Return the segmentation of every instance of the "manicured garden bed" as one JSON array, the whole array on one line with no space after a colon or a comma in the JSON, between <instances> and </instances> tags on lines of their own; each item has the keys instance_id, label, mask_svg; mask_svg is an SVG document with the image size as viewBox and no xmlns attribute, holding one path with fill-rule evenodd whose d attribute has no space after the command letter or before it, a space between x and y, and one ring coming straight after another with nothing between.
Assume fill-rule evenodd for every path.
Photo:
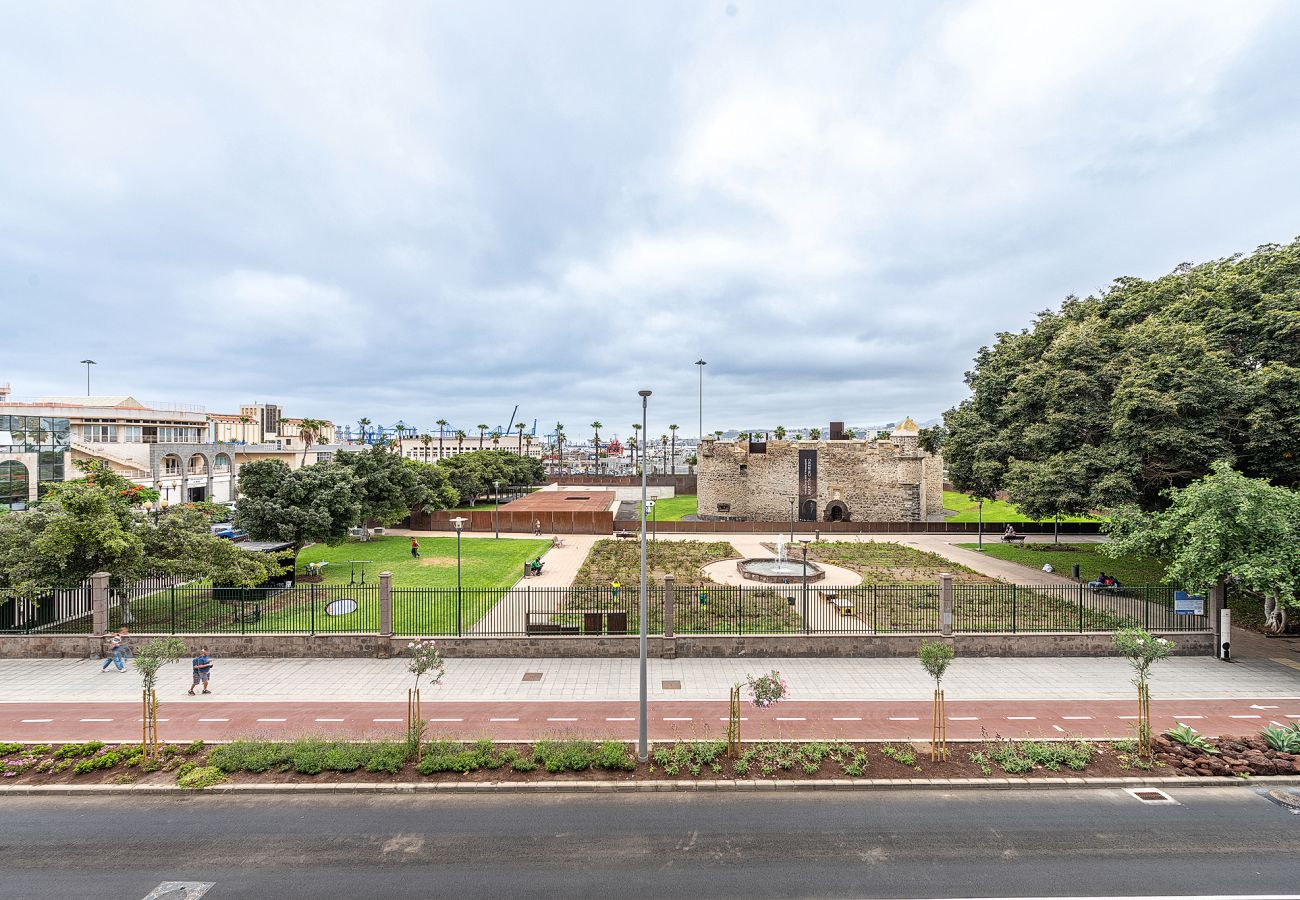
<instances>
[{"instance_id":1,"label":"manicured garden bed","mask_svg":"<svg viewBox=\"0 0 1300 900\"><path fill-rule=\"evenodd\" d=\"M315 545L305 548L298 556L298 572L303 574L308 563L324 561L328 563L323 570L323 584L348 584L352 576L351 560L367 560L366 577L369 582L376 581L379 571L391 571L395 588L455 588L457 582L456 537L419 537L420 558L410 556L410 537L383 535L364 542L351 541L337 546ZM463 537L461 541L461 574L463 586L475 588L509 588L522 578L523 563L550 550L551 540L475 538Z\"/></svg>"},{"instance_id":2,"label":"manicured garden bed","mask_svg":"<svg viewBox=\"0 0 1300 900\"><path fill-rule=\"evenodd\" d=\"M1102 545L1094 542L1078 542L1054 544L1028 544L1017 546L1000 543L996 535L984 541L984 553L991 557L1024 565L1034 571L1026 572L1025 579L1033 578L1033 572L1041 572L1044 564L1050 564L1056 574L1069 576L1073 565L1080 565L1080 577L1084 582L1095 580L1102 571L1117 578L1124 585L1160 585L1165 583L1165 570L1167 563L1159 558L1128 555L1112 558L1102 552ZM979 543L963 543L956 546L970 550L977 549Z\"/></svg>"}]
</instances>

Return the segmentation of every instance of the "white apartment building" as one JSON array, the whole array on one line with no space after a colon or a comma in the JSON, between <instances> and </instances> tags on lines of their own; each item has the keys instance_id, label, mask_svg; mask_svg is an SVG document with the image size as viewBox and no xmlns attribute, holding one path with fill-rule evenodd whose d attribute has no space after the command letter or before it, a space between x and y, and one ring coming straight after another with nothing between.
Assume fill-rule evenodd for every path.
<instances>
[{"instance_id":1,"label":"white apartment building","mask_svg":"<svg viewBox=\"0 0 1300 900\"><path fill-rule=\"evenodd\" d=\"M245 444L272 445L279 449L300 450L304 448L301 432L302 418L284 418L280 405L257 403L241 406L239 414L208 413L209 439L216 442L229 442ZM335 425L328 420L320 420L325 423L313 440L313 444L333 445L337 441Z\"/></svg>"},{"instance_id":2,"label":"white apartment building","mask_svg":"<svg viewBox=\"0 0 1300 900\"><path fill-rule=\"evenodd\" d=\"M205 500L224 501L235 497L236 463L233 444L210 440L208 422L202 407L139 402L134 397L47 397L29 401L15 401L6 392L0 402L0 505L20 510L39 496L41 483L74 479L81 476L74 463L80 459L100 459L119 474L142 485L156 487L168 504Z\"/></svg>"},{"instance_id":3,"label":"white apartment building","mask_svg":"<svg viewBox=\"0 0 1300 900\"><path fill-rule=\"evenodd\" d=\"M461 445L453 435L444 436L440 446L437 434L429 435L433 439L426 445L420 437L403 437L400 441L401 455L407 458L427 462L434 462L464 453L486 450L498 449L516 453L520 453L520 439L518 434L506 434L494 439L490 434L484 437L481 449L479 442L479 437L476 433L465 438ZM522 455L537 459L543 459L547 445L544 441L532 438L527 433L523 437L523 450Z\"/></svg>"}]
</instances>

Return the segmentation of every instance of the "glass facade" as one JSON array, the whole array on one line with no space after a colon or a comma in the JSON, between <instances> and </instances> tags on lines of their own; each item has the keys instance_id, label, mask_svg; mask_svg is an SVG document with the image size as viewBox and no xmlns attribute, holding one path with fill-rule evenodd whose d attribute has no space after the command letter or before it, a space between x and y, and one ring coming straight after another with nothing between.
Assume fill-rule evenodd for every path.
<instances>
[{"instance_id":1,"label":"glass facade","mask_svg":"<svg viewBox=\"0 0 1300 900\"><path fill-rule=\"evenodd\" d=\"M69 445L69 419L60 418L14 415L0 415L0 451L18 452L65 451Z\"/></svg>"},{"instance_id":2,"label":"glass facade","mask_svg":"<svg viewBox=\"0 0 1300 900\"><path fill-rule=\"evenodd\" d=\"M29 478L28 469L23 463L11 460L0 461L0 508L17 509L22 509L26 507L29 496Z\"/></svg>"}]
</instances>

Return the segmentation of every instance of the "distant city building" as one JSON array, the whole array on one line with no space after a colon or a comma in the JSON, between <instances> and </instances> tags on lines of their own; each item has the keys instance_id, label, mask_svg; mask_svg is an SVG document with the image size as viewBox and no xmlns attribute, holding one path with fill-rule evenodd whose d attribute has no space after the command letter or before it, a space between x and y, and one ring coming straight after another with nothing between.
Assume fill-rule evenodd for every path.
<instances>
[{"instance_id":1,"label":"distant city building","mask_svg":"<svg viewBox=\"0 0 1300 900\"><path fill-rule=\"evenodd\" d=\"M258 404L242 405L238 414L208 413L211 440L247 444L274 444L278 449L301 450L304 445L301 433L302 418L287 418L282 415L282 408L276 404ZM311 443L328 445L336 443L336 427L330 420L321 420L325 423Z\"/></svg>"}]
</instances>

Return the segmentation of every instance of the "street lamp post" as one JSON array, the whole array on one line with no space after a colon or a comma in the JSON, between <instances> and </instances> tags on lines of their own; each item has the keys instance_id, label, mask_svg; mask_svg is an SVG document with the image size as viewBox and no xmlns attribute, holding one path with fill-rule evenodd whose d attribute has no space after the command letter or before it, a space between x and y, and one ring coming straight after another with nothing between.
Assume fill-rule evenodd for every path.
<instances>
[{"instance_id":1,"label":"street lamp post","mask_svg":"<svg viewBox=\"0 0 1300 900\"><path fill-rule=\"evenodd\" d=\"M809 538L805 537L800 538L802 546L802 602L804 627L805 633L809 630L808 609L808 568L807 557Z\"/></svg>"},{"instance_id":2,"label":"street lamp post","mask_svg":"<svg viewBox=\"0 0 1300 900\"><path fill-rule=\"evenodd\" d=\"M495 538L499 540L499 480L493 480L494 492L494 500L495 504L494 515L494 522Z\"/></svg>"},{"instance_id":3,"label":"street lamp post","mask_svg":"<svg viewBox=\"0 0 1300 900\"><path fill-rule=\"evenodd\" d=\"M80 363L86 365L86 395L89 397L91 393L90 380L90 366L97 364L96 361L89 359L83 359Z\"/></svg>"},{"instance_id":4,"label":"street lamp post","mask_svg":"<svg viewBox=\"0 0 1300 900\"><path fill-rule=\"evenodd\" d=\"M457 542L457 636L461 636L462 626L462 597L461 574L461 535L464 524L467 520L462 517L456 517L451 520L456 532Z\"/></svg>"},{"instance_id":5,"label":"street lamp post","mask_svg":"<svg viewBox=\"0 0 1300 900\"><path fill-rule=\"evenodd\" d=\"M979 520L978 531L978 550L983 552L983 525L982 514L983 498L979 498L977 502L979 512L978 516Z\"/></svg>"},{"instance_id":6,"label":"street lamp post","mask_svg":"<svg viewBox=\"0 0 1300 900\"><path fill-rule=\"evenodd\" d=\"M703 433L702 416L702 394L703 376L704 366L708 364L701 358L694 363L699 367L699 440L702 444Z\"/></svg>"},{"instance_id":7,"label":"street lamp post","mask_svg":"<svg viewBox=\"0 0 1300 900\"><path fill-rule=\"evenodd\" d=\"M790 500L790 542L792 545L795 539L794 535L795 519L795 510L797 499L792 497Z\"/></svg>"},{"instance_id":8,"label":"street lamp post","mask_svg":"<svg viewBox=\"0 0 1300 900\"><path fill-rule=\"evenodd\" d=\"M641 478L640 589L639 602L639 725L637 757L642 763L648 760L648 701L647 650L647 566L646 543L647 480L645 468L643 464ZM643 421L643 433L648 434L647 421L648 398L653 393L649 390L640 390L638 395L642 398Z\"/></svg>"}]
</instances>

